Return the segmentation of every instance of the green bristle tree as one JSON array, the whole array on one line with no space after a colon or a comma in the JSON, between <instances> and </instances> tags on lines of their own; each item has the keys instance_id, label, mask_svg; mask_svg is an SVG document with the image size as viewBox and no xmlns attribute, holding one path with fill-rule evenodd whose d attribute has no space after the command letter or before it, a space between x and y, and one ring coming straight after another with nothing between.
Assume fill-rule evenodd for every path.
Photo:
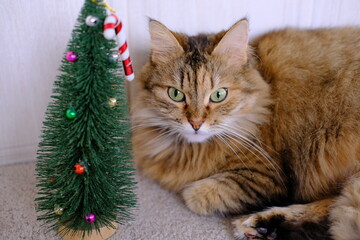
<instances>
[{"instance_id":1,"label":"green bristle tree","mask_svg":"<svg viewBox=\"0 0 360 240\"><path fill-rule=\"evenodd\" d=\"M91 0L86 0L79 16L60 69L61 73L55 83L52 97L53 101L48 105L41 141L39 145L37 166L36 167L39 191L36 200L40 214L38 218L50 224L51 228L57 230L63 227L63 235L70 231L82 231L87 234L106 226L115 228L113 222L121 224L132 218L131 210L136 204L134 170L131 161L130 128L125 82L120 76L121 65L112 58L117 43L112 40L106 40L103 35L103 23L107 15L105 7Z\"/></svg>"}]
</instances>

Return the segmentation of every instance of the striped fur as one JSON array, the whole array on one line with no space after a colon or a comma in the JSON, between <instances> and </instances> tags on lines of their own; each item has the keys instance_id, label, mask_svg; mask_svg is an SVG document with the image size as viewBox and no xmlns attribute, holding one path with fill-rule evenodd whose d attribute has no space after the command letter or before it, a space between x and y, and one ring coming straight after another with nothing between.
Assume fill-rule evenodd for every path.
<instances>
[{"instance_id":1,"label":"striped fur","mask_svg":"<svg viewBox=\"0 0 360 240\"><path fill-rule=\"evenodd\" d=\"M150 20L152 52L149 61L144 67L137 82L137 95L132 107L134 156L137 167L146 176L155 180L168 189L181 193L185 203L191 211L203 215L231 215L257 213L243 216L234 220L235 236L239 239L360 239L353 236L360 236L360 183L358 169L360 157L360 52L360 28L350 28L311 30L288 29L266 34L247 45L247 20L238 21L230 30L214 34L189 37L183 34L172 32L158 22ZM227 88L227 97L221 102L209 101L211 94L219 88ZM170 86L184 92L185 100L177 102L171 99L168 93ZM202 125L198 131L192 124L195 120Z\"/></svg>"}]
</instances>

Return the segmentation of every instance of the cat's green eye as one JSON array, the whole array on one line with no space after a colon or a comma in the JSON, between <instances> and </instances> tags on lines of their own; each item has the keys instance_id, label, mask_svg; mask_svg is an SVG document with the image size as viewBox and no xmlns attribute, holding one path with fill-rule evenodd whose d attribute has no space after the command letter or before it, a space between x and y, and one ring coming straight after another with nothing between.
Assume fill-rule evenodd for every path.
<instances>
[{"instance_id":1,"label":"cat's green eye","mask_svg":"<svg viewBox=\"0 0 360 240\"><path fill-rule=\"evenodd\" d=\"M185 96L184 93L177 89L172 87L169 87L168 90L168 94L170 98L174 101L179 102L181 102L185 100Z\"/></svg>"},{"instance_id":2,"label":"cat's green eye","mask_svg":"<svg viewBox=\"0 0 360 240\"><path fill-rule=\"evenodd\" d=\"M210 95L210 100L213 102L218 103L226 99L228 93L228 89L226 88L219 88Z\"/></svg>"}]
</instances>

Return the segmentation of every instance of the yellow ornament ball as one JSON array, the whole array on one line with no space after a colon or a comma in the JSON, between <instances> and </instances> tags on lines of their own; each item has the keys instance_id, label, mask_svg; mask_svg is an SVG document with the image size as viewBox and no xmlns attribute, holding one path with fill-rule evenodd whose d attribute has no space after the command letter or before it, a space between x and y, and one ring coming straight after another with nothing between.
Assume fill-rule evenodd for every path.
<instances>
[{"instance_id":1,"label":"yellow ornament ball","mask_svg":"<svg viewBox=\"0 0 360 240\"><path fill-rule=\"evenodd\" d=\"M117 99L115 98L110 98L108 102L110 107L115 107L117 104Z\"/></svg>"},{"instance_id":2,"label":"yellow ornament ball","mask_svg":"<svg viewBox=\"0 0 360 240\"><path fill-rule=\"evenodd\" d=\"M58 215L62 215L64 211L64 207L63 209L60 205L56 204L54 207L54 213Z\"/></svg>"}]
</instances>

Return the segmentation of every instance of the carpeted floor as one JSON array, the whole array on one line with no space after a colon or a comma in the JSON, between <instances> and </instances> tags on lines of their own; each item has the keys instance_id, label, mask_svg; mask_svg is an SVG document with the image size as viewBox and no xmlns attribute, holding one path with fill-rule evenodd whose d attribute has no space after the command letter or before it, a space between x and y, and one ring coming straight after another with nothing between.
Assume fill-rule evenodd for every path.
<instances>
[{"instance_id":1,"label":"carpeted floor","mask_svg":"<svg viewBox=\"0 0 360 240\"><path fill-rule=\"evenodd\" d=\"M176 195L160 188L156 183L137 175L138 187L137 191L139 202L139 207L136 213L136 217L134 221L119 227L115 235L110 238L110 240L232 240L231 228L229 220L216 217L201 217L189 212ZM34 201L36 192L34 171L35 165L34 163L0 166L0 240L19 240L23 239L30 240L53 240L62 239L52 232L41 226L42 223L36 220L36 215Z\"/></svg>"}]
</instances>

